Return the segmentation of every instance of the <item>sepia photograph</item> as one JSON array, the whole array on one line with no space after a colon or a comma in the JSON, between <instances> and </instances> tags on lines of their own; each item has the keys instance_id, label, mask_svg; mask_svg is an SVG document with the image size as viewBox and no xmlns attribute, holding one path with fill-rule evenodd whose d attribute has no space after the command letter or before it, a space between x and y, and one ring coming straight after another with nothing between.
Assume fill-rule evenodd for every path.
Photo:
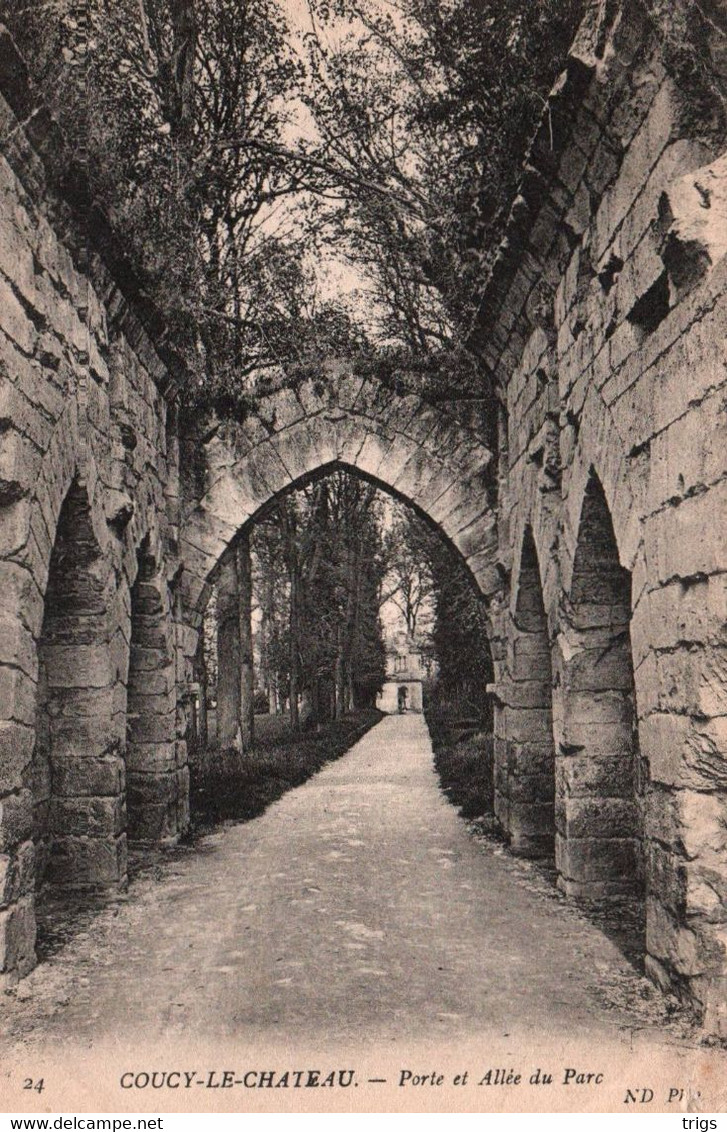
<instances>
[{"instance_id":1,"label":"sepia photograph","mask_svg":"<svg viewBox=\"0 0 727 1132\"><path fill-rule=\"evenodd\" d=\"M727 1111L727 8L726 0L0 0L0 1109L5 1113L659 1113L681 1118Z\"/></svg>"}]
</instances>

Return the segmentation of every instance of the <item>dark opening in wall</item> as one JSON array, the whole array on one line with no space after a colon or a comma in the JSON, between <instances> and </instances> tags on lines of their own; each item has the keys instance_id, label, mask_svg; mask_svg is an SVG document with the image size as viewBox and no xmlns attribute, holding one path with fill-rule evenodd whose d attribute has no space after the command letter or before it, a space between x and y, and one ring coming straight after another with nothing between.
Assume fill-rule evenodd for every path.
<instances>
[{"instance_id":1,"label":"dark opening in wall","mask_svg":"<svg viewBox=\"0 0 727 1132\"><path fill-rule=\"evenodd\" d=\"M599 281L605 292L609 293L616 279L624 266L623 261L618 255L612 254L604 268L598 275Z\"/></svg>"},{"instance_id":2,"label":"dark opening in wall","mask_svg":"<svg viewBox=\"0 0 727 1132\"><path fill-rule=\"evenodd\" d=\"M628 315L628 321L638 328L646 335L651 334L666 317L670 309L669 280L665 270L634 305Z\"/></svg>"}]
</instances>

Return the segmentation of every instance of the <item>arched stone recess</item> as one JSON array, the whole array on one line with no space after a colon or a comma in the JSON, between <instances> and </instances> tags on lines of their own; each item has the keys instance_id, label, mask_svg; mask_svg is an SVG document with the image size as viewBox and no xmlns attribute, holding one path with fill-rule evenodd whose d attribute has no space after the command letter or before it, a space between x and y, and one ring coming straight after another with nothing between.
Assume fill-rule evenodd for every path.
<instances>
[{"instance_id":1,"label":"arched stone recess","mask_svg":"<svg viewBox=\"0 0 727 1132\"><path fill-rule=\"evenodd\" d=\"M136 575L130 590L130 631L126 723L126 756L128 835L130 842L161 844L175 841L186 826L188 787L186 743L183 735L178 735L178 699L175 630L167 582L162 572L158 549L147 534L138 550Z\"/></svg>"},{"instance_id":2,"label":"arched stone recess","mask_svg":"<svg viewBox=\"0 0 727 1132\"><path fill-rule=\"evenodd\" d=\"M628 404L611 413L593 390L586 399L578 442L566 468L561 560L564 591L571 587L580 510L594 455L615 530L621 565L631 572L631 641L638 720L639 763L642 789L644 888L646 896L646 970L661 987L675 992L695 1006L707 1031L727 1035L727 848L723 832L727 823L727 781L725 755L725 568L722 479L706 489L705 461L722 446L701 447L700 438L710 429L696 411L679 415L674 424L644 444L629 448L628 442L648 432L648 421L639 421ZM562 732L561 688L554 692L556 748ZM724 422L718 409L713 428Z\"/></svg>"},{"instance_id":3,"label":"arched stone recess","mask_svg":"<svg viewBox=\"0 0 727 1132\"><path fill-rule=\"evenodd\" d=\"M400 396L371 379L340 376L334 384L308 381L295 390L283 390L267 399L257 416L242 423L228 422L217 426L204 444L202 485L198 491L188 485L181 531L181 550L185 565L184 589L187 614L197 620L205 601L206 580L242 526L281 493L317 474L342 466L360 473L409 503L441 529L464 558L480 590L489 596L502 586L497 565L496 523L491 498L491 454L478 432L414 395Z\"/></svg>"},{"instance_id":4,"label":"arched stone recess","mask_svg":"<svg viewBox=\"0 0 727 1132\"><path fill-rule=\"evenodd\" d=\"M555 756L553 736L551 644L544 602L539 561L532 530L528 525L522 540L518 574L508 629L505 671L497 686L498 707L495 746L495 813L513 852L530 857L551 857L554 852Z\"/></svg>"},{"instance_id":5,"label":"arched stone recess","mask_svg":"<svg viewBox=\"0 0 727 1132\"><path fill-rule=\"evenodd\" d=\"M79 442L76 401L69 398L61 411L31 485L0 507L0 579L4 597L0 619L0 854L0 980L12 982L35 965L35 920L36 854L43 864L48 857L51 799L48 793L44 805L39 795L44 775L36 772L36 729L39 711L39 648L44 637L49 640L45 598L62 507L74 480ZM55 806L54 820L59 819L60 806ZM99 527L93 522L94 536Z\"/></svg>"},{"instance_id":6,"label":"arched stone recess","mask_svg":"<svg viewBox=\"0 0 727 1132\"><path fill-rule=\"evenodd\" d=\"M644 894L643 813L646 776L639 748L630 630L631 608L631 575L621 564L612 518L601 483L592 468L583 498L569 589L562 602L556 682L560 686L556 722L557 753L556 780L556 859L561 887L569 894L586 900Z\"/></svg>"},{"instance_id":7,"label":"arched stone recess","mask_svg":"<svg viewBox=\"0 0 727 1132\"><path fill-rule=\"evenodd\" d=\"M5 597L0 614L0 981L14 982L35 965L35 901L38 888L51 885L81 891L98 892L117 889L126 883L126 721L130 628L130 592L137 570L138 531L166 522L155 472L140 471L122 515L115 506L103 446L96 451L79 422L79 399L69 395L50 435L32 480L24 492L0 506L0 579ZM178 826L184 826L188 809L187 768L178 768L175 801ZM172 659L172 679L181 689L183 672L175 671L175 623L164 626ZM158 536L154 539L160 574L169 571ZM185 745L176 740L183 725L178 716L174 748L180 761ZM167 577L160 590L167 595Z\"/></svg>"},{"instance_id":8,"label":"arched stone recess","mask_svg":"<svg viewBox=\"0 0 727 1132\"><path fill-rule=\"evenodd\" d=\"M648 451L630 452L621 433L619 419L604 402L598 391L590 387L581 411L575 442L562 435L561 444L565 449L563 459L563 500L559 535L561 544L559 558L560 581L564 592L570 591L584 498L595 469L606 500L615 534L620 564L634 575L633 599L637 601L644 583L643 565L644 517L647 509L644 458L648 462Z\"/></svg>"},{"instance_id":9,"label":"arched stone recess","mask_svg":"<svg viewBox=\"0 0 727 1132\"><path fill-rule=\"evenodd\" d=\"M126 860L123 749L114 721L116 675L110 661L110 630L108 611L116 577L96 538L87 492L75 479L61 508L49 569L42 628L38 645L38 683L36 713L36 739L32 767L37 887L45 881L67 888L97 891L116 887L126 880Z\"/></svg>"}]
</instances>

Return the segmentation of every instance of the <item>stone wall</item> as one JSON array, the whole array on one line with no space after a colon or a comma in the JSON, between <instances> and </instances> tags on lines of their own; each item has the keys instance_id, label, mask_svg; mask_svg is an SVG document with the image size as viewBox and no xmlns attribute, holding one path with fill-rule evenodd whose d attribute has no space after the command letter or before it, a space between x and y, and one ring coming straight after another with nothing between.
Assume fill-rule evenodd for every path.
<instances>
[{"instance_id":1,"label":"stone wall","mask_svg":"<svg viewBox=\"0 0 727 1132\"><path fill-rule=\"evenodd\" d=\"M174 590L178 561L170 551L177 539L177 448L162 391L169 378L133 310L89 241L85 227L55 192L48 162L55 144L52 126L34 101L10 38L0 31L0 49L8 99L0 99L0 689L0 973L11 981L34 965L34 899L41 883L97 892L118 889L126 883L127 835L151 841L175 838L187 825L188 791L186 772L184 683L178 680Z\"/></svg>"},{"instance_id":2,"label":"stone wall","mask_svg":"<svg viewBox=\"0 0 727 1132\"><path fill-rule=\"evenodd\" d=\"M724 348L727 325L727 271L724 206L727 178L724 135L668 69L662 49L636 5L594 5L537 137L485 301L480 335L485 358L501 392L499 554L508 589L491 603L495 660L497 812L515 851L539 852L555 834L555 859L564 891L588 899L638 893L647 904L647 969L655 979L697 1005L709 1030L727 1033L727 811L725 603L727 505L727 377ZM552 791L555 795L555 826L547 826ZM553 681L544 681L546 641Z\"/></svg>"},{"instance_id":3,"label":"stone wall","mask_svg":"<svg viewBox=\"0 0 727 1132\"><path fill-rule=\"evenodd\" d=\"M333 361L321 378L302 381L295 389L284 388L262 399L255 415L245 420L206 422L203 431L186 436L182 463L185 474L181 548L185 565L184 594L197 620L206 600L208 579L244 524L254 520L279 494L304 484L313 476L340 466L359 473L411 504L435 526L462 555L482 593L491 594L502 585L495 563L497 549L496 524L491 491L492 455L481 427L444 406L434 406L414 394L402 395L375 378L358 376L341 364Z\"/></svg>"}]
</instances>

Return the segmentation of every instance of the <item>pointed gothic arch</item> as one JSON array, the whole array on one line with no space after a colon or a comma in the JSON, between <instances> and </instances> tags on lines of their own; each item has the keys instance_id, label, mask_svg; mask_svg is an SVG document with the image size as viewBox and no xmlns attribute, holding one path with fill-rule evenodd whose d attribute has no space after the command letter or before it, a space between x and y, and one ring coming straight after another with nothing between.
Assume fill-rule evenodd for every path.
<instances>
[{"instance_id":1,"label":"pointed gothic arch","mask_svg":"<svg viewBox=\"0 0 727 1132\"><path fill-rule=\"evenodd\" d=\"M591 470L583 499L570 591L566 599L561 634L562 733L558 758L558 797L556 811L556 858L562 887L567 893L585 899L643 894L644 879L642 814L644 775L639 750L630 631L631 609L631 576L620 561L614 528L604 491L595 471Z\"/></svg>"}]
</instances>

